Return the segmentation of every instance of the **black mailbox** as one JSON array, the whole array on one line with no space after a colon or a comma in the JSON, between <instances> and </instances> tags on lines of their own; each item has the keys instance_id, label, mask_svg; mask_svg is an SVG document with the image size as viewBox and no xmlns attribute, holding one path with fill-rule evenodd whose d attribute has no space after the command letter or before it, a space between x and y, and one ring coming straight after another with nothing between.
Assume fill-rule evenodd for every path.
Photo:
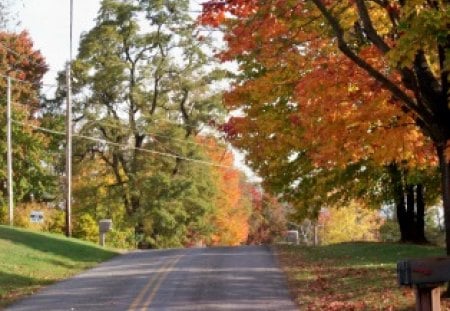
<instances>
[{"instance_id":1,"label":"black mailbox","mask_svg":"<svg viewBox=\"0 0 450 311\"><path fill-rule=\"evenodd\" d=\"M397 264L397 271L398 281L400 285L415 286L419 286L429 284L433 284L444 283L450 280L450 257L434 257L430 258L414 259L399 261Z\"/></svg>"}]
</instances>

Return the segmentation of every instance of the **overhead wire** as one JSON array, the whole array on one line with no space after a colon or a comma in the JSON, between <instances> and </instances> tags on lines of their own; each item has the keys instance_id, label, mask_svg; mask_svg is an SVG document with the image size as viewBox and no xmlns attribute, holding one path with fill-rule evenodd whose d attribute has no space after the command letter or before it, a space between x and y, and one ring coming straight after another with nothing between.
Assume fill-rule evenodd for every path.
<instances>
[{"instance_id":1,"label":"overhead wire","mask_svg":"<svg viewBox=\"0 0 450 311\"><path fill-rule=\"evenodd\" d=\"M22 54L16 51L2 42L0 40L0 47L1 47L10 53L16 56L20 59L26 59L31 63L41 67L46 65L47 64L38 63L37 60L28 55ZM17 78L10 77L12 81L19 81L33 85L41 85L45 86L44 84L40 84L34 83L24 80ZM46 70L46 73L53 72L55 71ZM2 74L1 76L6 77L8 77ZM14 71L18 72L17 70Z\"/></svg>"},{"instance_id":2,"label":"overhead wire","mask_svg":"<svg viewBox=\"0 0 450 311\"><path fill-rule=\"evenodd\" d=\"M34 83L26 80L13 77L9 76L5 74L0 73L0 77L6 78L10 78L13 81L22 83L31 85L47 87L51 88L56 87L58 87L58 85L56 84L36 83Z\"/></svg>"},{"instance_id":3,"label":"overhead wire","mask_svg":"<svg viewBox=\"0 0 450 311\"><path fill-rule=\"evenodd\" d=\"M228 148L226 147L217 147L211 146L205 143L203 143L174 138L168 135L164 135L158 134L150 131L146 131L142 133L145 134L151 137L153 136L155 137L164 138L168 139L172 141L175 141L187 144L195 145L205 147L212 150L225 150ZM117 125L101 123L101 126L105 126L109 128L122 129L122 127ZM94 123L98 122L99 124L98 120L93 122Z\"/></svg>"},{"instance_id":4,"label":"overhead wire","mask_svg":"<svg viewBox=\"0 0 450 311\"><path fill-rule=\"evenodd\" d=\"M42 66L42 64L36 62L36 59L31 58L31 56L19 53L10 47L6 45L2 42L0 40L0 46L2 47L9 52L22 59L26 58L26 59L32 63L37 65ZM59 71L53 70L47 70L46 73L52 72L55 73L59 73Z\"/></svg>"},{"instance_id":5,"label":"overhead wire","mask_svg":"<svg viewBox=\"0 0 450 311\"><path fill-rule=\"evenodd\" d=\"M152 136L163 138L169 138L174 141L184 142L183 143L196 145L209 147L207 148L212 149L219 149L223 150L227 148L218 148L210 146L209 145L200 143L187 141L179 139L171 138L170 136L162 135L150 132L146 132L147 135ZM179 122L167 120L168 119L156 119L153 121L159 122L161 121L166 123L179 125L179 126L196 128L197 127L192 125L186 124L180 124ZM0 76L6 78L10 77L9 78L14 81L16 81L22 83L36 85L28 81L22 79L14 78L8 76L0 73ZM55 88L59 86L55 84L38 84L41 86L48 88L46 92L50 91L51 88ZM105 126L119 128L118 126L108 125Z\"/></svg>"},{"instance_id":6,"label":"overhead wire","mask_svg":"<svg viewBox=\"0 0 450 311\"><path fill-rule=\"evenodd\" d=\"M82 135L74 134L73 136L112 145L124 147L130 149L134 149L159 155L182 159L188 161L210 165L227 168L232 168L232 167L201 160L160 152L154 150L132 147L112 142L102 139ZM0 77L9 78L13 81L21 83L49 88L45 91L48 92L52 88L58 87L58 84L35 83L22 79L8 76L0 73ZM30 56L19 53L1 42L0 41L0 46L9 52L22 59L25 58L37 65L42 65L32 58ZM65 135L65 133L21 122L12 119L13 122L26 126L30 126L38 130L58 135ZM161 135L154 133L145 133L151 136L165 138L169 138L172 140L190 144L211 147L205 144L194 142L185 141L180 139L175 139L169 136ZM177 122L163 119L158 119L154 121L161 121L187 127L197 127L187 124L181 124ZM190 10L189 13L202 13L202 10ZM211 29L204 29L198 28L199 31L218 31ZM220 148L223 150L227 148ZM213 149L219 149L218 147Z\"/></svg>"},{"instance_id":7,"label":"overhead wire","mask_svg":"<svg viewBox=\"0 0 450 311\"><path fill-rule=\"evenodd\" d=\"M84 139L91 141L113 146L124 148L124 150L136 150L144 152L155 155L177 159L185 160L186 161L210 166L223 168L231 170L238 170L231 166L221 164L202 160L172 154L151 149L142 148L129 146L124 144L112 142L105 139L83 135L77 134L73 134L73 137ZM23 126L28 126L36 130L44 132L61 136L67 135L63 132L58 131L35 125L18 121L13 119L12 122Z\"/></svg>"}]
</instances>

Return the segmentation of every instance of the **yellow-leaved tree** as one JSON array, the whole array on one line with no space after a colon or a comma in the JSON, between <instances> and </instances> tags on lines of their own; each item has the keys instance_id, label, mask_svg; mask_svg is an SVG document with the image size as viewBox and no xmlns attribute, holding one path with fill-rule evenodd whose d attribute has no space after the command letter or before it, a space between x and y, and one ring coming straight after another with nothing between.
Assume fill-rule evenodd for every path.
<instances>
[{"instance_id":1,"label":"yellow-leaved tree","mask_svg":"<svg viewBox=\"0 0 450 311\"><path fill-rule=\"evenodd\" d=\"M344 208L340 207L333 207L322 211L319 217L319 225L321 226L320 235L321 244L329 244L353 241L377 241L379 236L379 230L382 220L379 215L378 211L368 209L355 202L352 202Z\"/></svg>"}]
</instances>

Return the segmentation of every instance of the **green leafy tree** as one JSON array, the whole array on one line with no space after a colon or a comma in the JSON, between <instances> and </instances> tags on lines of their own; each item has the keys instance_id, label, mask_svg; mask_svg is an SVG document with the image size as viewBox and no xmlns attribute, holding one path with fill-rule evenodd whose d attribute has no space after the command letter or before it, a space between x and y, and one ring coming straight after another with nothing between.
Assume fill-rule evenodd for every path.
<instances>
[{"instance_id":1,"label":"green leafy tree","mask_svg":"<svg viewBox=\"0 0 450 311\"><path fill-rule=\"evenodd\" d=\"M136 228L136 232L141 241L140 246L178 246L185 243L187 232L195 231L202 235L208 227L201 219L212 207L205 199L215 190L206 185L210 174L207 166L184 160L188 158L205 160L202 150L194 141L202 126L222 116L219 97L212 89L212 84L223 76L221 71L215 69L210 57L204 52L210 43L197 35L195 22L188 16L188 1L129 1L103 0L95 27L82 36L78 57L73 63L74 110L79 134L99 138L95 141L80 138L74 141L75 160L80 162L80 169L90 161L100 161L108 170L105 174L112 177L107 183L113 195L122 202L124 213L123 221ZM62 80L59 96L64 96ZM106 145L102 140L112 142Z\"/></svg>"},{"instance_id":2,"label":"green leafy tree","mask_svg":"<svg viewBox=\"0 0 450 311\"><path fill-rule=\"evenodd\" d=\"M6 75L11 78L12 123L13 157L13 179L14 197L16 203L26 203L34 200L40 202L50 199L56 190L56 179L47 164L51 162L50 155L47 151L49 137L44 133L35 131L34 127L40 125L41 121L38 112L40 108L40 88L43 76L47 70L44 58L40 53L34 49L32 40L26 32L16 33L0 32L0 71L2 75L0 79L0 90L1 112L0 117L2 124L6 124L6 95L7 85ZM6 157L0 157L0 205L5 206L7 197L6 180ZM4 125L0 130L0 152L6 155L6 129Z\"/></svg>"}]
</instances>

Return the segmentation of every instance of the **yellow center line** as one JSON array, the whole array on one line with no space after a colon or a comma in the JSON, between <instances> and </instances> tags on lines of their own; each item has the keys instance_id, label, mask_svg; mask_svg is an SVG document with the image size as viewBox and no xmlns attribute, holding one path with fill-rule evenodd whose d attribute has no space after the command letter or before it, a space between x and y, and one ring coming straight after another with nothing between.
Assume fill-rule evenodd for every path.
<instances>
[{"instance_id":1,"label":"yellow center line","mask_svg":"<svg viewBox=\"0 0 450 311\"><path fill-rule=\"evenodd\" d=\"M150 288L157 280L161 272L168 267L171 263L171 261L167 261L150 277L144 288L139 292L138 296L134 299L132 303L128 309L128 311L133 311L136 309L143 299L146 293Z\"/></svg>"},{"instance_id":2,"label":"yellow center line","mask_svg":"<svg viewBox=\"0 0 450 311\"><path fill-rule=\"evenodd\" d=\"M180 255L175 258L171 264L165 271L158 280L155 286L152 291L151 291L149 296L143 305L141 311L146 311L152 302L161 285L166 278L167 276L176 265L183 255Z\"/></svg>"}]
</instances>

